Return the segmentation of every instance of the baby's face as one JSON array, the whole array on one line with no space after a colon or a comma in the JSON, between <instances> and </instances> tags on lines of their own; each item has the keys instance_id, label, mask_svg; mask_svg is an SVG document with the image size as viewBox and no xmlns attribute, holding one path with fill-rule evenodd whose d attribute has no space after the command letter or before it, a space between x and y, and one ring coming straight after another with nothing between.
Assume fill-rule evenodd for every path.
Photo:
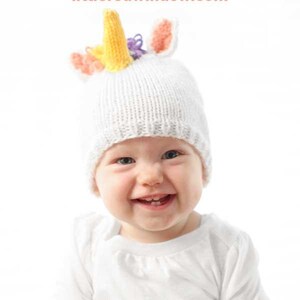
<instances>
[{"instance_id":1,"label":"baby's face","mask_svg":"<svg viewBox=\"0 0 300 300\"><path fill-rule=\"evenodd\" d=\"M137 240L153 240L155 235L163 235L166 240L172 238L181 225L187 221L201 197L203 184L201 159L194 148L183 140L167 137L142 137L127 140L114 145L105 152L96 170L95 181L100 195L108 211L122 223L121 234ZM172 195L167 203L159 206L155 206L151 204L145 204L136 199L156 194L161 198L167 195Z\"/></svg>"}]
</instances>

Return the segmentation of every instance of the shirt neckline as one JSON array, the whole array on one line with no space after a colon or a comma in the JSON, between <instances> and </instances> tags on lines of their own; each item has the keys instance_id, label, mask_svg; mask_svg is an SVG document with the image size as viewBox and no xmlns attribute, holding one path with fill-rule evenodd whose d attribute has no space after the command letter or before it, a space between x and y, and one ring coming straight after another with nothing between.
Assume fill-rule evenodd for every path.
<instances>
[{"instance_id":1,"label":"shirt neckline","mask_svg":"<svg viewBox=\"0 0 300 300\"><path fill-rule=\"evenodd\" d=\"M124 251L133 254L141 256L160 256L175 253L181 251L190 247L196 244L207 231L212 219L213 213L208 214L201 214L201 222L197 228L190 232L173 239L167 241L155 243L144 243L132 240L118 234L121 227L121 223L116 219L114 219L113 230L113 236L107 242L111 245L112 250L117 251Z\"/></svg>"}]
</instances>

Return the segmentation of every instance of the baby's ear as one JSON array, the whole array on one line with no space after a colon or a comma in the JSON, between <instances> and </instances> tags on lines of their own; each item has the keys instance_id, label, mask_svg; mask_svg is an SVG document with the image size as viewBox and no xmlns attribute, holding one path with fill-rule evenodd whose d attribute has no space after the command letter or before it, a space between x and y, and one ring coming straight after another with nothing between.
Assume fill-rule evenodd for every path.
<instances>
[{"instance_id":1,"label":"baby's ear","mask_svg":"<svg viewBox=\"0 0 300 300\"><path fill-rule=\"evenodd\" d=\"M93 178L92 189L92 193L97 197L101 197L101 194L98 186L96 182L95 178Z\"/></svg>"},{"instance_id":2,"label":"baby's ear","mask_svg":"<svg viewBox=\"0 0 300 300\"><path fill-rule=\"evenodd\" d=\"M147 41L147 48L148 52L161 56L171 56L174 52L177 46L178 24L177 20L160 19L155 22L151 32L150 37Z\"/></svg>"}]
</instances>

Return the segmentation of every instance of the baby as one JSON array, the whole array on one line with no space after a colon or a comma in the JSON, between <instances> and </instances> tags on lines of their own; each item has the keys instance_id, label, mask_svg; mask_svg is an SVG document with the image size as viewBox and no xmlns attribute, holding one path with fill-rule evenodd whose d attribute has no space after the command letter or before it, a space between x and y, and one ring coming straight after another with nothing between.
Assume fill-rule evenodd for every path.
<instances>
[{"instance_id":1,"label":"baby","mask_svg":"<svg viewBox=\"0 0 300 300\"><path fill-rule=\"evenodd\" d=\"M74 222L74 241L70 255L70 266L55 299L72 300L130 300L135 299L176 300L264 300L268 300L261 283L258 268L258 254L248 234L224 221L214 214L200 214L194 210L200 200L203 188L208 184L211 174L211 152L208 128L201 96L194 79L188 70L179 62L170 58L176 47L177 32L176 23L163 19L156 23L149 37L147 51L142 48L142 36L138 34L132 38L126 39L117 12L105 9L103 44L92 48L88 47L85 54L73 53L72 58L73 66L89 77L83 99L92 107L86 120L91 122L86 136L86 160L88 184L92 192L102 199L110 215L91 213L77 217Z\"/></svg>"}]
</instances>

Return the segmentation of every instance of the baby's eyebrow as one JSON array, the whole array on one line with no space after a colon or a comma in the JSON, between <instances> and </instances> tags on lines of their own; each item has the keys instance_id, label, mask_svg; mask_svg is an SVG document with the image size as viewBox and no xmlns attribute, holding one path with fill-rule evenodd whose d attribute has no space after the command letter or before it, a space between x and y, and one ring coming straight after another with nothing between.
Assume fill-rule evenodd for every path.
<instances>
[{"instance_id":1,"label":"baby's eyebrow","mask_svg":"<svg viewBox=\"0 0 300 300\"><path fill-rule=\"evenodd\" d=\"M106 153L108 157L120 155L126 155L132 153L133 153L133 149L130 148L132 147L127 146L123 146L121 147L116 147L111 149Z\"/></svg>"},{"instance_id":2,"label":"baby's eyebrow","mask_svg":"<svg viewBox=\"0 0 300 300\"><path fill-rule=\"evenodd\" d=\"M112 152L124 151L131 150L131 147L126 145L117 145L109 150Z\"/></svg>"},{"instance_id":3,"label":"baby's eyebrow","mask_svg":"<svg viewBox=\"0 0 300 300\"><path fill-rule=\"evenodd\" d=\"M128 154L130 153L137 152L141 151L137 148L133 149L130 145L117 145L117 146L113 148L109 151L111 155L117 155L121 153L127 152ZM162 150L166 150L166 149L170 150L176 148L186 149L187 147L187 145L175 141L175 142L170 143L162 145L160 148ZM158 149L157 145L156 148L157 149Z\"/></svg>"}]
</instances>

